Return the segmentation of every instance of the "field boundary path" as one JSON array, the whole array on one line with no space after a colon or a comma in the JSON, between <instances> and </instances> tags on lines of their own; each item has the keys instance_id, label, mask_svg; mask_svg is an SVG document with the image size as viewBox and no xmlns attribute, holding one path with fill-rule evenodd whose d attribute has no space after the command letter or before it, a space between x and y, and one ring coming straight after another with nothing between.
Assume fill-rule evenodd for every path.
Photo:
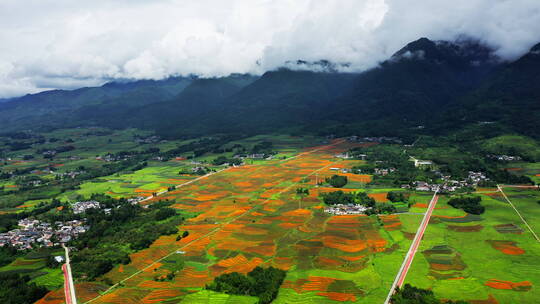
<instances>
[{"instance_id":1,"label":"field boundary path","mask_svg":"<svg viewBox=\"0 0 540 304\"><path fill-rule=\"evenodd\" d=\"M66 300L66 304L77 304L76 294L75 293L75 289L72 276L70 264L69 251L67 247L63 244L62 245L63 249L64 247L65 253L66 262L62 267L62 268L64 275L64 289Z\"/></svg>"},{"instance_id":2,"label":"field boundary path","mask_svg":"<svg viewBox=\"0 0 540 304\"><path fill-rule=\"evenodd\" d=\"M411 245L399 270L391 287L387 297L384 303L387 304L389 303L391 298L395 291L396 287L401 287L407 274L423 236L429 222L432 213L438 200L437 194L439 190L438 188L434 193L427 210L419 227Z\"/></svg>"},{"instance_id":3,"label":"field boundary path","mask_svg":"<svg viewBox=\"0 0 540 304\"><path fill-rule=\"evenodd\" d=\"M530 231L533 235L535 239L539 242L540 242L540 239L533 230L514 205L509 199L504 192L501 186L499 185L497 185L498 190L499 190L505 199L515 211L522 221Z\"/></svg>"},{"instance_id":4,"label":"field boundary path","mask_svg":"<svg viewBox=\"0 0 540 304\"><path fill-rule=\"evenodd\" d=\"M258 210L272 198L268 198L253 208L237 216L232 218L228 221L222 223L217 227L207 233L180 246L164 256L154 261L136 272L113 285L96 297L85 302L82 304L87 304L92 302L107 294L125 282L143 272L163 260L175 254L180 250L196 242L213 235L222 229L222 227ZM340 140L328 145L323 146L309 151L304 152L280 162L281 163L297 158L300 156L312 153L344 142L344 140ZM342 160L338 160L311 172L302 178L306 178L333 165ZM287 191L300 182L295 182L278 192L280 194ZM212 174L209 174L200 178L187 182L192 183ZM229 168L211 173L213 174L227 170ZM186 183L178 186L181 186L188 184Z\"/></svg>"}]
</instances>

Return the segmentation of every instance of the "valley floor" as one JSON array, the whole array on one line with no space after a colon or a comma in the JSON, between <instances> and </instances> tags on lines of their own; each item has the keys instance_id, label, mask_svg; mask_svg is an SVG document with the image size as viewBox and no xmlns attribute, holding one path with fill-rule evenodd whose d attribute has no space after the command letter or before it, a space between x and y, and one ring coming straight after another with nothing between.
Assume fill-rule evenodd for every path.
<instances>
[{"instance_id":1,"label":"valley floor","mask_svg":"<svg viewBox=\"0 0 540 304\"><path fill-rule=\"evenodd\" d=\"M233 272L247 273L256 266L272 266L287 270L287 276L274 303L332 303L337 302L382 303L409 247L431 197L430 193L413 195L416 205L408 213L380 216L351 215L332 216L322 211L323 206L317 195L329 189L315 186L316 180L332 174L330 168L351 166L353 161L338 159L334 155L354 147L353 143L334 141L331 145L307 149L296 157L231 168L144 202L148 204L165 199L176 200L175 208L200 214L188 220L179 231L189 231L189 237L178 240L175 235L161 237L148 248L132 254L130 263L116 267L102 278L111 280L114 284L111 288L100 281L75 284L80 303L257 303L254 297L232 296L203 289L219 274ZM529 303L540 295L536 286L540 281L539 266L540 246L527 231L515 213L495 189L483 189L480 193L487 211L480 216L468 215L447 205L447 197L441 196L405 282L419 287L432 288L440 298L486 301L477 303ZM531 208L534 200L522 197L523 192L532 191L511 188L508 193L519 208ZM169 264L180 258L184 260L184 267L172 280L155 280L169 273ZM48 293L38 304L64 303L62 289ZM294 191L299 187L310 187L310 195L302 198ZM530 224L538 230L538 218L531 212ZM369 181L368 175L363 182Z\"/></svg>"}]
</instances>

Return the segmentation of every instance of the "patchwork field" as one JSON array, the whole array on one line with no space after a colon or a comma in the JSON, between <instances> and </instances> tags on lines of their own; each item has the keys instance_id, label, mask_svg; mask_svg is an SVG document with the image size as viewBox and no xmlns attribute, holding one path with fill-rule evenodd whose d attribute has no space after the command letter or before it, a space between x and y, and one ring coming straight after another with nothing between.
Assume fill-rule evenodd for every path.
<instances>
[{"instance_id":1,"label":"patchwork field","mask_svg":"<svg viewBox=\"0 0 540 304\"><path fill-rule=\"evenodd\" d=\"M268 161L262 164L232 168L145 202L150 204L159 199L176 199L175 208L201 213L196 217L188 220L180 229L189 231L189 236L176 242L176 235L161 237L149 248L131 255L131 263L117 267L103 277L119 284L102 295L85 291L82 302L97 296L92 303L212 303L213 301L251 303L257 299L249 297L232 297L203 290L204 286L220 274L232 272L247 273L257 266L273 266L289 271L275 303L381 302L384 298L421 219L421 214L409 214L380 216L330 216L322 211L322 204L316 196L298 197L295 191L297 187L314 187L316 174L343 162L332 155L350 148L350 144L337 143L333 146L326 146L305 152L292 159ZM171 259L184 261L180 272L170 280L158 280L171 272ZM39 303L57 303L57 292L52 292ZM77 284L77 289L85 289L84 285Z\"/></svg>"},{"instance_id":2,"label":"patchwork field","mask_svg":"<svg viewBox=\"0 0 540 304\"><path fill-rule=\"evenodd\" d=\"M179 175L179 171L186 168L190 170L191 166L188 161L177 161L174 160L166 162L150 162L148 167L131 173L123 174L118 174L97 179L83 183L78 190L66 193L59 197L61 200L72 200L79 195L87 197L94 193L103 193L115 198L124 197L135 197L139 196L144 197L149 196L153 193L165 190L170 187L182 184L196 178L196 175Z\"/></svg>"},{"instance_id":3,"label":"patchwork field","mask_svg":"<svg viewBox=\"0 0 540 304\"><path fill-rule=\"evenodd\" d=\"M539 284L540 280L540 259L540 245L528 230L515 212L496 189L481 189L482 203L487 209L483 215L471 215L447 205L448 197L441 197L407 277L406 282L422 288L432 288L436 296L455 300L459 299L471 301L475 303L535 303L540 296ZM536 202L531 196L530 190L505 189L505 194L508 190L510 199L517 205L524 210L531 225L538 221L537 213L532 209L537 209ZM423 205L417 204L415 209L421 209Z\"/></svg>"},{"instance_id":4,"label":"patchwork field","mask_svg":"<svg viewBox=\"0 0 540 304\"><path fill-rule=\"evenodd\" d=\"M386 193L401 190L370 187L371 176L343 173L343 169L350 168L362 162L338 159L334 155L351 148L353 144L336 141L331 145L305 149L293 148L288 158L259 161L239 167L232 167L143 203L150 204L166 199L175 201L174 208L199 214L179 227L179 231L189 231L189 236L179 239L174 235L160 237L149 248L132 254L130 264L118 266L94 283L76 283L81 303L250 303L255 303L257 298L225 295L203 289L218 275L232 272L247 273L257 266L273 266L288 271L275 303L333 303L337 302L376 303L383 302L407 251L432 195L428 193L413 193L409 198L412 207L405 213L382 216L332 216L325 214L318 194L337 190L326 185L316 187L317 183L334 174L347 175L350 181L342 191L365 191L379 203L387 202ZM539 296L536 285L540 281L539 262L540 247L514 211L496 189L478 189L487 212L479 216L467 214L448 205L448 197L441 196L406 281L421 288L432 288L439 298L472 300L478 303L529 303ZM77 194L87 194L99 191L117 197L149 194L193 178L178 176L178 170L186 163L155 163L134 173L105 177L96 182L83 184ZM535 211L540 191L522 188L505 188L505 192L536 231L540 217ZM60 290L55 290L38 303L63 303ZM295 194L298 187L311 189L307 197ZM113 282L113 287L103 282Z\"/></svg>"}]
</instances>

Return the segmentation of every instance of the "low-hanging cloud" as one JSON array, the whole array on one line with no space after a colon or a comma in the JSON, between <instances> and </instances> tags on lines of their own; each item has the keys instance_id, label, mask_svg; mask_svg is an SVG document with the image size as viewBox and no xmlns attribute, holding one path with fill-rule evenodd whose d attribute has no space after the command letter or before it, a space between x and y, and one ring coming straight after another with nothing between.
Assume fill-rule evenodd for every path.
<instances>
[{"instance_id":1,"label":"low-hanging cloud","mask_svg":"<svg viewBox=\"0 0 540 304\"><path fill-rule=\"evenodd\" d=\"M393 0L242 0L219 1L145 0L85 1L57 0L1 0L0 5L0 97L7 97L54 88L72 88L99 84L112 79L158 79L173 75L195 74L207 77L227 75L231 73L261 73L298 59L313 61L324 59L339 63L347 63L347 71L361 71L375 66L407 43L420 37L452 40L461 35L472 36L492 46L502 58L513 59L527 51L532 45L540 41L540 0L417 0L413 1Z\"/></svg>"}]
</instances>

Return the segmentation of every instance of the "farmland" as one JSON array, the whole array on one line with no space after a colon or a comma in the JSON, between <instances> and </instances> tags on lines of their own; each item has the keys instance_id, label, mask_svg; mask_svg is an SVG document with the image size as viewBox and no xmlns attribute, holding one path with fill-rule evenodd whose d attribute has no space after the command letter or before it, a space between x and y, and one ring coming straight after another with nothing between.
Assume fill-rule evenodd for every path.
<instances>
[{"instance_id":1,"label":"farmland","mask_svg":"<svg viewBox=\"0 0 540 304\"><path fill-rule=\"evenodd\" d=\"M76 188L53 195L63 202L70 202L99 193L115 198L148 197L158 192L166 191L141 203L146 206L165 201L183 214L195 215L178 226L178 234L161 236L146 249L129 251L129 263L115 265L113 269L90 282L80 279L75 283L80 302L105 303L204 303L213 301L255 303L255 297L222 294L204 288L217 276L234 272L245 274L257 267L274 267L288 271L274 303L324 303L347 302L368 303L383 302L413 238L431 197L431 193L405 190L386 182L373 183L374 175L360 172L352 173L352 168L362 168L367 161L340 158L335 155L357 148L375 148L371 145L338 140L324 146L318 138L265 135L238 139L217 144L217 148L196 156L191 150L164 160L145 157L145 167L123 169L115 173L81 181ZM537 295L535 285L540 279L534 270L538 263L539 246L517 216L495 188L481 188L478 192L487 211L481 215L467 214L448 205L449 195L442 194L405 282L418 287L432 289L438 298L497 301L503 303L534 299ZM347 183L340 190L346 193L364 192L378 205L393 205L397 213L381 215L346 215L334 216L324 212L321 195L337 190L326 181L336 174L347 177ZM45 267L44 261L20 257L0 270L31 274L35 283L53 290L38 303L63 303L62 281L59 269ZM66 154L58 172L68 172L82 165L91 168L102 166L103 160L96 159L97 151L111 139L106 136L97 140L94 135L77 137L71 133L81 157L73 160ZM505 187L504 191L534 229L539 229L540 216L535 210L539 197L537 189ZM231 160L241 146L246 152L263 142L272 142L273 157L267 159L246 158L242 166L215 165L212 161L221 155ZM132 149L145 151L141 145L131 143L135 130L123 130L116 137L120 142L118 147L111 146L111 153ZM161 142L155 145L166 151L199 142L191 141ZM31 210L39 203L51 199L33 199L7 211ZM404 192L409 202L390 202L387 197L388 192ZM190 169L201 165L209 172L219 172L199 179ZM50 164L39 159L21 164L32 166ZM304 195L297 192L298 188L310 190ZM532 172L531 163L522 163ZM495 262L485 264L486 257ZM4 189L13 186L6 181ZM185 237L179 237L185 231L190 233Z\"/></svg>"},{"instance_id":2,"label":"farmland","mask_svg":"<svg viewBox=\"0 0 540 304\"><path fill-rule=\"evenodd\" d=\"M145 202L151 204L158 200L169 199L178 202L172 207L201 214L188 220L180 229L189 231L189 236L177 241L175 235L161 237L148 248L131 255L131 264L118 266L102 278L118 284L92 303L115 303L121 301L151 303L168 300L197 301L220 296L202 289L218 274L234 272L246 273L258 266L272 266L289 271L276 302L345 301L377 301L384 298L405 251L422 216L411 214L376 216L330 216L322 211L317 191L312 191L309 196L299 197L294 190L298 187L315 187L315 179L325 175L331 167L352 165L332 155L350 148L350 143L337 143L333 146L312 148L292 159L267 161L263 164L234 167ZM185 265L171 281L156 281L156 277L164 276L170 272L168 260L181 254ZM82 301L92 298L92 294L86 294ZM253 298L237 298L248 303ZM48 303L46 296L42 303Z\"/></svg>"},{"instance_id":3,"label":"farmland","mask_svg":"<svg viewBox=\"0 0 540 304\"><path fill-rule=\"evenodd\" d=\"M406 281L419 287L432 289L436 295L442 298L472 300L485 300L491 303L532 303L539 297L537 284L540 280L540 273L538 272L540 245L522 222L518 216L496 189L483 189L479 194L486 209L485 213L480 215L467 214L461 210L453 208L447 204L448 197L441 197L429 225ZM526 214L531 225L539 221L534 210L532 190L504 189L509 192L510 196Z\"/></svg>"}]
</instances>

